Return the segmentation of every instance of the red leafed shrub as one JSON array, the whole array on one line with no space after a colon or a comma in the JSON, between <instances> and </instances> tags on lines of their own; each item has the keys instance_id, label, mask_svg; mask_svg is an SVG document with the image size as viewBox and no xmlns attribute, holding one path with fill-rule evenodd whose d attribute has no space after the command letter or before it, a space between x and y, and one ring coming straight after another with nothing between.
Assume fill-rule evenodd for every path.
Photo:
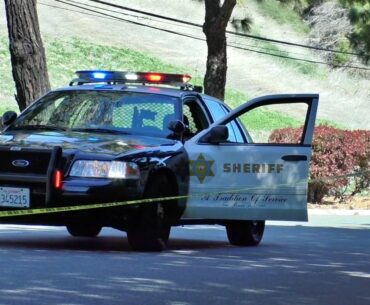
<instances>
[{"instance_id":1,"label":"red leafed shrub","mask_svg":"<svg viewBox=\"0 0 370 305\"><path fill-rule=\"evenodd\" d=\"M313 143L313 154L311 160L309 190L309 201L314 202L321 202L325 195L333 195L343 200L344 192L354 195L369 187L370 185L370 174L369 170L370 160L370 131L362 130L357 130L353 131L347 130L343 130L321 125L315 128ZM287 128L276 130L272 133L269 139L270 143L299 143L302 132L302 128Z\"/></svg>"}]
</instances>

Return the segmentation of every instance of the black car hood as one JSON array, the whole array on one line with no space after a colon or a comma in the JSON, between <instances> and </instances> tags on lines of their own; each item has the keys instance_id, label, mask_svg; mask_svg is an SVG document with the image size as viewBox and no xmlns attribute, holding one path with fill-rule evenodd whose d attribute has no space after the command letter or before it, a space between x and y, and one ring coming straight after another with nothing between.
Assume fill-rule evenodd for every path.
<instances>
[{"instance_id":1,"label":"black car hood","mask_svg":"<svg viewBox=\"0 0 370 305\"><path fill-rule=\"evenodd\" d=\"M98 153L116 155L135 150L142 150L147 148L165 145L173 145L177 141L162 138L136 135L117 135L81 132L66 132L42 131L38 132L32 131L10 131L6 132L0 133L0 146L16 146L28 148L51 148L55 146L61 146L64 151L77 151L85 153Z\"/></svg>"}]
</instances>

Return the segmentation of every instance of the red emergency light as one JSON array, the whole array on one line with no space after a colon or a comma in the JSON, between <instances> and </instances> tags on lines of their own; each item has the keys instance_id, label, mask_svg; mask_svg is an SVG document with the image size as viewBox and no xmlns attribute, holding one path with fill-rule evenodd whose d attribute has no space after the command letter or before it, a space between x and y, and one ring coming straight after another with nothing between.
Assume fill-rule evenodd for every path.
<instances>
[{"instance_id":1,"label":"red emergency light","mask_svg":"<svg viewBox=\"0 0 370 305\"><path fill-rule=\"evenodd\" d=\"M148 73L150 74L146 74L145 77L148 81L153 82L161 82L163 79L164 78L163 75L159 74L154 74Z\"/></svg>"}]
</instances>

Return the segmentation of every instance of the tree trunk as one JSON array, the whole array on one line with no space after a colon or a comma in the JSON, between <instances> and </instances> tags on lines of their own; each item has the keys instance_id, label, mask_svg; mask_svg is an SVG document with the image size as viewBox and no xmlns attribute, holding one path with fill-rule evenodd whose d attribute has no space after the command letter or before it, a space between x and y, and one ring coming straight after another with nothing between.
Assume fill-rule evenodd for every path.
<instances>
[{"instance_id":1,"label":"tree trunk","mask_svg":"<svg viewBox=\"0 0 370 305\"><path fill-rule=\"evenodd\" d=\"M35 100L50 90L50 86L47 69L45 54L40 32L36 7L36 0L5 0L8 29L9 43L11 58L13 76L16 86L17 93L15 97L21 111Z\"/></svg>"},{"instance_id":2,"label":"tree trunk","mask_svg":"<svg viewBox=\"0 0 370 305\"><path fill-rule=\"evenodd\" d=\"M203 27L203 31L206 36L208 51L206 72L204 82L205 93L220 99L224 100L226 80L227 64L226 28L232 12L236 4L236 0L224 0L223 5L220 5L220 0L205 0L205 7L206 11L205 20Z\"/></svg>"}]
</instances>

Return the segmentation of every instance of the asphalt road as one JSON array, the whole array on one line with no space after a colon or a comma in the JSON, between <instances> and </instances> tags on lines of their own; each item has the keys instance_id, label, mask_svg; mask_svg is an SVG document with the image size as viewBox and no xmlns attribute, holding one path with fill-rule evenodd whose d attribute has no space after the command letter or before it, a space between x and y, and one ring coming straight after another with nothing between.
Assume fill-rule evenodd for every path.
<instances>
[{"instance_id":1,"label":"asphalt road","mask_svg":"<svg viewBox=\"0 0 370 305\"><path fill-rule=\"evenodd\" d=\"M83 304L169 304L173 305L206 304L260 304L275 305L284 304L305 305L351 305L370 304L370 216L312 216L310 224L303 226L297 223L271 223L267 226L264 239L261 245L255 248L241 248L228 245L224 228L215 226L199 226L173 229L169 249L161 253L135 253L130 250L124 233L109 229L103 230L101 236L95 239L72 238L64 228L46 227L29 227L0 225L0 304L74 305Z\"/></svg>"}]
</instances>

